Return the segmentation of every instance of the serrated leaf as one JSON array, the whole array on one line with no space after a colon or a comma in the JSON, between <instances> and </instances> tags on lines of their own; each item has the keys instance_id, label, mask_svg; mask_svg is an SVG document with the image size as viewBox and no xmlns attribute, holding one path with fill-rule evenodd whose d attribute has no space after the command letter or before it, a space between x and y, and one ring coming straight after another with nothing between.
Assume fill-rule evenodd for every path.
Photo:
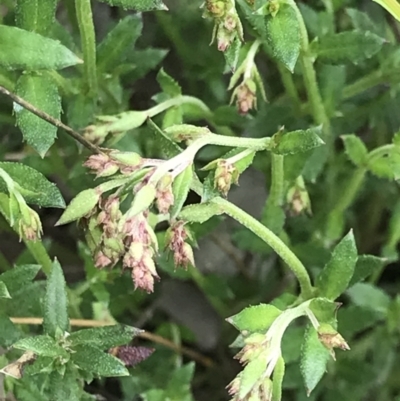
<instances>
[{"instance_id":1,"label":"serrated leaf","mask_svg":"<svg viewBox=\"0 0 400 401\"><path fill-rule=\"evenodd\" d=\"M356 64L363 60L370 58L381 50L385 40L382 38L369 31L365 32L356 30L354 31L348 31L330 35L326 35L311 43L310 50L320 61L336 64L341 64L349 62Z\"/></svg>"},{"instance_id":2,"label":"serrated leaf","mask_svg":"<svg viewBox=\"0 0 400 401\"><path fill-rule=\"evenodd\" d=\"M105 38L99 45L97 49L97 67L100 72L112 72L113 69L122 63L125 62L128 56L128 52L133 49L135 43L141 34L143 26L141 15L129 15L119 21L117 25L109 32Z\"/></svg>"},{"instance_id":3,"label":"serrated leaf","mask_svg":"<svg viewBox=\"0 0 400 401\"><path fill-rule=\"evenodd\" d=\"M0 279L6 286L12 298L16 294L22 290L26 285L30 284L37 274L42 267L39 265L21 265L13 268L0 275Z\"/></svg>"},{"instance_id":4,"label":"serrated leaf","mask_svg":"<svg viewBox=\"0 0 400 401\"><path fill-rule=\"evenodd\" d=\"M371 255L360 255L357 260L357 261L352 279L350 280L349 287L350 287L359 282L363 280L375 272L380 270L388 263L387 259L378 257Z\"/></svg>"},{"instance_id":5,"label":"serrated leaf","mask_svg":"<svg viewBox=\"0 0 400 401\"><path fill-rule=\"evenodd\" d=\"M317 331L309 324L305 333L301 353L301 361L300 366L301 372L308 396L313 391L321 379L325 372L327 363L330 357L328 349L319 341Z\"/></svg>"},{"instance_id":6,"label":"serrated leaf","mask_svg":"<svg viewBox=\"0 0 400 401\"><path fill-rule=\"evenodd\" d=\"M225 70L228 72L232 72L236 70L237 65L241 48L241 40L236 36L235 38L228 48L224 53L225 60L226 64L226 66Z\"/></svg>"},{"instance_id":7,"label":"serrated leaf","mask_svg":"<svg viewBox=\"0 0 400 401\"><path fill-rule=\"evenodd\" d=\"M16 93L21 97L32 104L37 108L45 112L56 119L60 119L61 111L61 99L58 93L58 89L57 85L53 79L46 75L37 75L23 74L19 79L16 86ZM54 142L57 135L57 127L40 118L29 111L15 104L14 109L18 126L22 132L24 140L30 145L43 157Z\"/></svg>"},{"instance_id":8,"label":"serrated leaf","mask_svg":"<svg viewBox=\"0 0 400 401\"><path fill-rule=\"evenodd\" d=\"M72 200L60 218L55 225L61 225L66 224L79 219L83 217L91 211L95 207L98 202L100 198L100 193L96 189L90 188L81 192L76 196Z\"/></svg>"},{"instance_id":9,"label":"serrated leaf","mask_svg":"<svg viewBox=\"0 0 400 401\"><path fill-rule=\"evenodd\" d=\"M11 297L6 286L4 282L0 281L0 298L11 298Z\"/></svg>"},{"instance_id":10,"label":"serrated leaf","mask_svg":"<svg viewBox=\"0 0 400 401\"><path fill-rule=\"evenodd\" d=\"M167 10L167 8L161 0L100 0L101 2L106 3L112 6L121 7L125 9L131 9L144 12L144 11L159 10Z\"/></svg>"},{"instance_id":11,"label":"serrated leaf","mask_svg":"<svg viewBox=\"0 0 400 401\"><path fill-rule=\"evenodd\" d=\"M166 157L171 158L181 153L182 152L182 148L170 139L151 119L148 119L148 124L151 129L151 131L154 135L156 139L161 145L162 152Z\"/></svg>"},{"instance_id":12,"label":"serrated leaf","mask_svg":"<svg viewBox=\"0 0 400 401\"><path fill-rule=\"evenodd\" d=\"M43 324L45 333L53 337L55 337L59 329L63 333L69 330L68 305L68 301L66 291L66 285L64 275L61 267L58 261L56 259L52 265L51 273L47 280L46 293L44 301L44 315Z\"/></svg>"},{"instance_id":13,"label":"serrated leaf","mask_svg":"<svg viewBox=\"0 0 400 401\"><path fill-rule=\"evenodd\" d=\"M68 49L57 41L43 36L36 33L27 31L19 28L4 25L0 25L0 35L1 39L0 46L0 53L2 56L0 59L0 65L10 70L16 70L33 71L46 69L51 70L61 69L78 64L83 62L79 58Z\"/></svg>"},{"instance_id":14,"label":"serrated leaf","mask_svg":"<svg viewBox=\"0 0 400 401\"><path fill-rule=\"evenodd\" d=\"M98 348L88 344L82 344L73 348L75 352L71 354L72 361L81 369L97 376L108 377L129 376L129 372L120 360Z\"/></svg>"},{"instance_id":15,"label":"serrated leaf","mask_svg":"<svg viewBox=\"0 0 400 401\"><path fill-rule=\"evenodd\" d=\"M14 343L19 340L22 336L22 332L13 324L9 317L0 312L0 346L6 348L10 347Z\"/></svg>"},{"instance_id":16,"label":"serrated leaf","mask_svg":"<svg viewBox=\"0 0 400 401\"><path fill-rule=\"evenodd\" d=\"M296 12L292 6L281 2L278 13L274 16L268 14L265 18L267 37L267 41L272 51L273 56L292 72L293 72L300 53L300 29L297 17Z\"/></svg>"},{"instance_id":17,"label":"serrated leaf","mask_svg":"<svg viewBox=\"0 0 400 401\"><path fill-rule=\"evenodd\" d=\"M174 197L174 203L170 210L170 219L175 219L180 212L187 198L189 192L193 177L193 165L191 164L184 170L174 179L172 189Z\"/></svg>"},{"instance_id":18,"label":"serrated leaf","mask_svg":"<svg viewBox=\"0 0 400 401\"><path fill-rule=\"evenodd\" d=\"M15 182L19 185L20 191L27 203L37 205L43 207L64 208L65 204L64 200L56 185L48 181L46 177L36 170L21 163L7 162L0 162L0 168L7 172ZM0 192L8 194L7 187L2 179L0 177Z\"/></svg>"},{"instance_id":19,"label":"serrated leaf","mask_svg":"<svg viewBox=\"0 0 400 401\"><path fill-rule=\"evenodd\" d=\"M20 340L13 344L14 348L23 350L27 351L31 351L37 355L44 356L53 357L62 356L66 356L66 351L62 347L57 344L53 338L47 335L40 335L38 336L28 337Z\"/></svg>"},{"instance_id":20,"label":"serrated leaf","mask_svg":"<svg viewBox=\"0 0 400 401\"><path fill-rule=\"evenodd\" d=\"M181 95L181 88L177 82L169 75L165 72L163 68L162 68L157 75L157 81L159 84L161 88L164 93L171 97L175 97Z\"/></svg>"},{"instance_id":21,"label":"serrated leaf","mask_svg":"<svg viewBox=\"0 0 400 401\"><path fill-rule=\"evenodd\" d=\"M251 306L244 309L239 313L227 319L226 320L240 331L259 332L265 333L271 325L275 320L275 319L283 312L274 306L266 304L261 304L256 306Z\"/></svg>"},{"instance_id":22,"label":"serrated leaf","mask_svg":"<svg viewBox=\"0 0 400 401\"><path fill-rule=\"evenodd\" d=\"M313 129L302 130L298 130L290 132L283 134L279 133L274 135L271 142L271 151L276 154L285 155L293 154L307 151L314 148L318 147L324 144L322 140L319 136L320 128L311 128Z\"/></svg>"},{"instance_id":23,"label":"serrated leaf","mask_svg":"<svg viewBox=\"0 0 400 401\"><path fill-rule=\"evenodd\" d=\"M361 139L352 133L351 135L345 135L341 136L344 143L346 153L351 161L357 166L360 166L366 163L368 155L368 151L365 145Z\"/></svg>"},{"instance_id":24,"label":"serrated leaf","mask_svg":"<svg viewBox=\"0 0 400 401\"><path fill-rule=\"evenodd\" d=\"M380 178L391 180L400 179L400 155L397 150L389 153L379 158L368 161L368 167L371 173Z\"/></svg>"},{"instance_id":25,"label":"serrated leaf","mask_svg":"<svg viewBox=\"0 0 400 401\"><path fill-rule=\"evenodd\" d=\"M340 242L335 248L329 261L319 275L317 279L317 287L319 291L319 295L333 301L344 292L348 286L353 275L357 259L357 250L353 233L351 230Z\"/></svg>"},{"instance_id":26,"label":"serrated leaf","mask_svg":"<svg viewBox=\"0 0 400 401\"><path fill-rule=\"evenodd\" d=\"M213 216L222 214L223 212L219 206L209 203L202 203L200 204L190 205L183 208L179 214L178 218L189 222L196 223L203 223L210 219Z\"/></svg>"},{"instance_id":27,"label":"serrated leaf","mask_svg":"<svg viewBox=\"0 0 400 401\"><path fill-rule=\"evenodd\" d=\"M80 330L71 334L68 339L72 346L89 344L102 350L106 350L112 347L127 344L137 335L143 331L141 330L130 326L117 324L116 325Z\"/></svg>"}]
</instances>

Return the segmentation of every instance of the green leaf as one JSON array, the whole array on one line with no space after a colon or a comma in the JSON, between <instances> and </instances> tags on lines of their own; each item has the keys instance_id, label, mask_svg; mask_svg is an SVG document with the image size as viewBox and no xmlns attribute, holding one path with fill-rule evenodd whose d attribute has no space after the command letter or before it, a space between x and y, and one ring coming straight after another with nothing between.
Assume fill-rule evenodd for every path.
<instances>
[{"instance_id":1,"label":"green leaf","mask_svg":"<svg viewBox=\"0 0 400 401\"><path fill-rule=\"evenodd\" d=\"M298 130L290 132L284 134L280 133L276 134L272 137L271 146L271 151L276 154L285 155L293 154L307 151L314 148L318 147L324 144L323 140L319 137L320 129L319 127L305 130Z\"/></svg>"},{"instance_id":2,"label":"green leaf","mask_svg":"<svg viewBox=\"0 0 400 401\"><path fill-rule=\"evenodd\" d=\"M71 354L72 361L81 369L97 376L108 377L129 376L129 373L122 362L113 356L89 344L82 344L73 348L75 352Z\"/></svg>"},{"instance_id":3,"label":"green leaf","mask_svg":"<svg viewBox=\"0 0 400 401\"><path fill-rule=\"evenodd\" d=\"M274 306L265 304L259 304L261 305L247 307L239 313L227 319L226 320L240 331L259 332L265 333L271 325L275 320L275 319L283 312Z\"/></svg>"},{"instance_id":4,"label":"green leaf","mask_svg":"<svg viewBox=\"0 0 400 401\"><path fill-rule=\"evenodd\" d=\"M80 330L71 334L68 339L72 346L83 345L88 344L96 347L102 350L106 350L113 347L129 343L133 338L139 334L142 330L129 326L116 324L116 325Z\"/></svg>"},{"instance_id":5,"label":"green leaf","mask_svg":"<svg viewBox=\"0 0 400 401\"><path fill-rule=\"evenodd\" d=\"M327 363L330 357L328 349L319 341L317 332L313 326L309 325L305 333L301 351L301 358L300 369L306 389L308 395L312 392L321 379L325 372Z\"/></svg>"},{"instance_id":6,"label":"green leaf","mask_svg":"<svg viewBox=\"0 0 400 401\"><path fill-rule=\"evenodd\" d=\"M282 355L286 364L290 364L291 362L298 361L300 357L301 353L301 347L304 338L305 328L297 326L291 325L285 332L282 338Z\"/></svg>"},{"instance_id":7,"label":"green leaf","mask_svg":"<svg viewBox=\"0 0 400 401\"><path fill-rule=\"evenodd\" d=\"M154 135L156 140L160 143L160 147L163 153L166 157L170 158L179 154L182 152L182 148L169 138L150 118L148 122L149 127L150 125L151 130Z\"/></svg>"},{"instance_id":8,"label":"green leaf","mask_svg":"<svg viewBox=\"0 0 400 401\"><path fill-rule=\"evenodd\" d=\"M29 1L19 0L17 3L15 19L16 24L19 28L45 35L50 31L53 25L57 3L57 0L41 0Z\"/></svg>"},{"instance_id":9,"label":"green leaf","mask_svg":"<svg viewBox=\"0 0 400 401\"><path fill-rule=\"evenodd\" d=\"M350 280L349 287L350 287L359 282L362 281L375 272L380 270L388 263L387 259L378 257L371 255L360 255L357 260L357 261L352 279Z\"/></svg>"},{"instance_id":10,"label":"green leaf","mask_svg":"<svg viewBox=\"0 0 400 401\"><path fill-rule=\"evenodd\" d=\"M101 2L106 3L113 6L121 7L125 9L133 9L137 11L142 11L142 12L146 11L157 10L167 10L167 8L161 0L100 0Z\"/></svg>"},{"instance_id":11,"label":"green leaf","mask_svg":"<svg viewBox=\"0 0 400 401\"><path fill-rule=\"evenodd\" d=\"M300 53L300 29L295 9L290 5L281 3L278 12L275 16L269 15L265 17L266 19L267 41L272 51L273 56L279 61L282 62L289 71L293 72Z\"/></svg>"},{"instance_id":12,"label":"green leaf","mask_svg":"<svg viewBox=\"0 0 400 401\"><path fill-rule=\"evenodd\" d=\"M314 298L311 302L309 308L313 313L319 322L320 323L326 323L336 327L336 313L338 309L339 304L325 298Z\"/></svg>"},{"instance_id":13,"label":"green leaf","mask_svg":"<svg viewBox=\"0 0 400 401\"><path fill-rule=\"evenodd\" d=\"M46 292L44 303L44 315L43 324L45 333L53 337L55 337L59 329L63 333L69 330L68 305L66 290L66 285L64 275L61 267L58 261L56 259L53 263L51 273L47 281Z\"/></svg>"},{"instance_id":14,"label":"green leaf","mask_svg":"<svg viewBox=\"0 0 400 401\"><path fill-rule=\"evenodd\" d=\"M86 215L95 207L98 202L100 198L100 193L96 189L90 188L81 192L73 198L71 202L66 209L60 218L55 225L61 225L66 224L79 219Z\"/></svg>"},{"instance_id":15,"label":"green leaf","mask_svg":"<svg viewBox=\"0 0 400 401\"><path fill-rule=\"evenodd\" d=\"M363 12L358 10L354 8L348 8L347 7L346 12L349 16L354 27L356 29L363 31L369 31L373 32L377 29L374 23L370 18L366 12Z\"/></svg>"},{"instance_id":16,"label":"green leaf","mask_svg":"<svg viewBox=\"0 0 400 401\"><path fill-rule=\"evenodd\" d=\"M0 59L0 65L10 70L18 70L33 71L46 69L51 70L56 70L82 63L80 59L68 49L57 41L45 37L38 34L14 27L4 25L0 25L0 35L1 39L0 46L0 53L2 56Z\"/></svg>"},{"instance_id":17,"label":"green leaf","mask_svg":"<svg viewBox=\"0 0 400 401\"><path fill-rule=\"evenodd\" d=\"M9 162L0 162L0 168L7 172L11 177L19 186L19 190L23 196L27 203L37 205L43 207L64 208L65 204L64 200L56 185L47 180L47 178L39 172L32 168L21 163ZM8 193L7 187L2 179L0 177L0 192L4 193Z\"/></svg>"},{"instance_id":18,"label":"green leaf","mask_svg":"<svg viewBox=\"0 0 400 401\"><path fill-rule=\"evenodd\" d=\"M181 88L177 82L169 75L165 72L163 68L162 68L157 75L157 81L159 84L161 88L164 93L171 97L175 97L181 95Z\"/></svg>"},{"instance_id":19,"label":"green leaf","mask_svg":"<svg viewBox=\"0 0 400 401\"><path fill-rule=\"evenodd\" d=\"M319 295L328 299L334 300L344 292L348 286L353 275L357 259L357 250L353 233L351 230L340 242L335 248L329 261L319 275L317 279L317 287L319 291Z\"/></svg>"},{"instance_id":20,"label":"green leaf","mask_svg":"<svg viewBox=\"0 0 400 401\"><path fill-rule=\"evenodd\" d=\"M267 365L267 359L264 351L256 358L251 360L246 366L243 370L240 375L240 387L238 395L238 399L245 399L255 385L262 376L266 369Z\"/></svg>"},{"instance_id":21,"label":"green leaf","mask_svg":"<svg viewBox=\"0 0 400 401\"><path fill-rule=\"evenodd\" d=\"M143 400L144 401L166 401L165 391L161 389L157 389L153 388L155 389L151 389L145 392L140 394L140 395Z\"/></svg>"},{"instance_id":22,"label":"green leaf","mask_svg":"<svg viewBox=\"0 0 400 401\"><path fill-rule=\"evenodd\" d=\"M363 60L370 58L381 50L382 46L385 41L384 39L368 31L364 32L356 30L357 31L348 31L325 36L311 43L310 50L320 61L336 64L343 64L349 62L356 64Z\"/></svg>"},{"instance_id":23,"label":"green leaf","mask_svg":"<svg viewBox=\"0 0 400 401\"><path fill-rule=\"evenodd\" d=\"M0 275L0 279L6 286L12 298L16 294L21 291L24 287L31 283L41 268L41 265L21 265L13 268Z\"/></svg>"},{"instance_id":24,"label":"green leaf","mask_svg":"<svg viewBox=\"0 0 400 401\"><path fill-rule=\"evenodd\" d=\"M367 283L357 283L347 290L347 294L355 305L376 311L382 313L386 313L390 303L390 297L381 289L376 287L371 284Z\"/></svg>"},{"instance_id":25,"label":"green leaf","mask_svg":"<svg viewBox=\"0 0 400 401\"><path fill-rule=\"evenodd\" d=\"M232 43L224 53L225 60L226 64L226 66L225 70L228 72L232 72L236 70L237 65L241 48L241 40L236 36Z\"/></svg>"},{"instance_id":26,"label":"green leaf","mask_svg":"<svg viewBox=\"0 0 400 401\"><path fill-rule=\"evenodd\" d=\"M0 312L0 346L6 348L10 347L14 343L18 341L22 336L22 332L13 324L9 317Z\"/></svg>"},{"instance_id":27,"label":"green leaf","mask_svg":"<svg viewBox=\"0 0 400 401\"><path fill-rule=\"evenodd\" d=\"M61 109L61 100L58 91L57 85L52 78L46 75L37 75L23 74L19 79L16 86L16 92L18 95L32 104L37 108L45 112L56 119L60 119ZM16 116L17 125L21 130L25 141L30 145L43 157L54 142L57 135L57 128L51 124L18 105L14 105L14 109Z\"/></svg>"},{"instance_id":28,"label":"green leaf","mask_svg":"<svg viewBox=\"0 0 400 401\"><path fill-rule=\"evenodd\" d=\"M0 298L11 298L11 297L6 286L4 282L0 281Z\"/></svg>"},{"instance_id":29,"label":"green leaf","mask_svg":"<svg viewBox=\"0 0 400 401\"><path fill-rule=\"evenodd\" d=\"M127 60L128 54L133 48L136 41L141 34L143 26L141 15L129 15L123 19L108 33L106 37L99 45L97 49L97 67L99 72L112 72L113 69Z\"/></svg>"},{"instance_id":30,"label":"green leaf","mask_svg":"<svg viewBox=\"0 0 400 401\"><path fill-rule=\"evenodd\" d=\"M47 335L40 335L38 336L28 337L20 340L16 342L13 346L14 348L23 350L27 351L31 351L36 354L41 356L56 357L61 356L66 357L67 353L63 348L56 343L54 339Z\"/></svg>"},{"instance_id":31,"label":"green leaf","mask_svg":"<svg viewBox=\"0 0 400 401\"><path fill-rule=\"evenodd\" d=\"M385 155L376 159L374 158L368 163L368 167L371 173L380 178L391 180L395 180L400 178L400 155L397 150L392 151Z\"/></svg>"},{"instance_id":32,"label":"green leaf","mask_svg":"<svg viewBox=\"0 0 400 401\"><path fill-rule=\"evenodd\" d=\"M191 386L191 382L193 378L195 366L194 362L191 362L173 371L172 376L168 383L165 394L167 399L176 400L188 400L188 396L191 396L190 390Z\"/></svg>"},{"instance_id":33,"label":"green leaf","mask_svg":"<svg viewBox=\"0 0 400 401\"><path fill-rule=\"evenodd\" d=\"M56 371L51 372L48 378L49 382L49 395L51 401L83 401L82 394L83 393L81 384L75 372L75 370L71 365L67 365L67 371L62 375Z\"/></svg>"},{"instance_id":34,"label":"green leaf","mask_svg":"<svg viewBox=\"0 0 400 401\"><path fill-rule=\"evenodd\" d=\"M196 204L187 206L182 209L177 218L190 222L195 223L204 223L212 217L216 215L219 215L223 213L219 206L211 203L202 203L200 204Z\"/></svg>"},{"instance_id":35,"label":"green leaf","mask_svg":"<svg viewBox=\"0 0 400 401\"><path fill-rule=\"evenodd\" d=\"M174 179L172 188L174 197L174 203L170 210L170 219L175 219L180 212L187 198L189 192L193 177L193 165L191 164L184 170Z\"/></svg>"},{"instance_id":36,"label":"green leaf","mask_svg":"<svg viewBox=\"0 0 400 401\"><path fill-rule=\"evenodd\" d=\"M365 145L361 139L352 133L351 135L345 135L341 136L344 143L346 153L351 161L357 166L364 165L367 161L368 155L368 151Z\"/></svg>"}]
</instances>

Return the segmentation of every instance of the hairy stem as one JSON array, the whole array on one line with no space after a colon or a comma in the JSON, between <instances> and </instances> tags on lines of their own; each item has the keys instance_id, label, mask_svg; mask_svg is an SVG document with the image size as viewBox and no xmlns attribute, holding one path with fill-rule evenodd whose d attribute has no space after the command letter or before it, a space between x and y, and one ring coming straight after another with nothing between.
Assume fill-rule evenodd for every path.
<instances>
[{"instance_id":1,"label":"hairy stem","mask_svg":"<svg viewBox=\"0 0 400 401\"><path fill-rule=\"evenodd\" d=\"M270 230L254 218L238 207L226 200L221 198L215 198L211 200L211 202L221 207L221 210L250 230L270 246L282 259L296 276L299 282L301 290L301 297L305 300L310 299L313 295L313 288L311 284L311 281L306 269L302 263L283 241Z\"/></svg>"},{"instance_id":2,"label":"hairy stem","mask_svg":"<svg viewBox=\"0 0 400 401\"><path fill-rule=\"evenodd\" d=\"M282 206L283 201L284 189L284 156L271 153L272 160L271 169L271 185L270 189L269 200L273 205L278 206Z\"/></svg>"},{"instance_id":3,"label":"hairy stem","mask_svg":"<svg viewBox=\"0 0 400 401\"><path fill-rule=\"evenodd\" d=\"M51 272L52 268L52 262L50 258L46 249L43 244L40 240L34 241L30 241L24 240L24 242L27 248L38 264L40 264L42 267L43 272L48 276Z\"/></svg>"},{"instance_id":4,"label":"hairy stem","mask_svg":"<svg viewBox=\"0 0 400 401\"><path fill-rule=\"evenodd\" d=\"M81 46L83 54L84 64L84 74L86 82L88 86L88 92L89 96L94 97L97 93L97 81L96 58L96 43L91 4L91 0L75 0L76 13L81 39Z\"/></svg>"},{"instance_id":5,"label":"hairy stem","mask_svg":"<svg viewBox=\"0 0 400 401\"><path fill-rule=\"evenodd\" d=\"M318 86L316 74L313 63L313 58L309 50L309 40L307 30L303 18L299 9L294 1L290 1L295 10L300 29L301 45L300 61L301 61L307 94L311 107L313 118L316 124L321 124L322 126L323 139L327 142L331 136L331 130L330 121L326 112Z\"/></svg>"}]
</instances>

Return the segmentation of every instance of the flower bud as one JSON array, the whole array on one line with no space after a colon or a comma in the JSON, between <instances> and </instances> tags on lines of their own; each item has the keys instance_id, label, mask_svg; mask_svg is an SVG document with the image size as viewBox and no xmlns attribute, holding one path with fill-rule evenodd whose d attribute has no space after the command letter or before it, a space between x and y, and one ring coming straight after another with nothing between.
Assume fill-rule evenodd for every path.
<instances>
[{"instance_id":1,"label":"flower bud","mask_svg":"<svg viewBox=\"0 0 400 401\"><path fill-rule=\"evenodd\" d=\"M99 268L103 268L108 266L112 264L112 262L110 258L105 255L102 251L100 251L96 254L95 259L95 267Z\"/></svg>"},{"instance_id":2,"label":"flower bud","mask_svg":"<svg viewBox=\"0 0 400 401\"><path fill-rule=\"evenodd\" d=\"M116 173L119 168L117 164L113 161L105 154L97 154L89 157L83 165L87 167L96 172L96 177L107 177L112 175Z\"/></svg>"},{"instance_id":3,"label":"flower bud","mask_svg":"<svg viewBox=\"0 0 400 401\"><path fill-rule=\"evenodd\" d=\"M170 208L174 202L174 197L172 189L172 185L173 179L171 174L167 174L161 178L157 185L156 200L156 204L158 209L161 214L167 214Z\"/></svg>"},{"instance_id":4,"label":"flower bud","mask_svg":"<svg viewBox=\"0 0 400 401\"><path fill-rule=\"evenodd\" d=\"M142 164L143 160L141 156L138 154L134 152L130 152L112 151L110 154L111 159L112 159L122 164L127 166L138 167Z\"/></svg>"},{"instance_id":5,"label":"flower bud","mask_svg":"<svg viewBox=\"0 0 400 401\"><path fill-rule=\"evenodd\" d=\"M227 6L227 1L219 0L207 0L206 3L206 8L211 17L218 18L220 18L224 16Z\"/></svg>"},{"instance_id":6,"label":"flower bud","mask_svg":"<svg viewBox=\"0 0 400 401\"><path fill-rule=\"evenodd\" d=\"M19 221L19 230L20 238L24 238L29 241L34 241L40 238L43 231L41 221L38 215L34 210L30 208L25 204L25 206L20 205L21 209L21 217Z\"/></svg>"},{"instance_id":7,"label":"flower bud","mask_svg":"<svg viewBox=\"0 0 400 401\"><path fill-rule=\"evenodd\" d=\"M140 189L135 196L134 201L133 199L132 205L128 212L129 217L133 217L149 208L153 202L156 196L156 188L152 184L147 184Z\"/></svg>"},{"instance_id":8,"label":"flower bud","mask_svg":"<svg viewBox=\"0 0 400 401\"><path fill-rule=\"evenodd\" d=\"M256 85L254 81L250 79L247 79L238 86L233 93L232 99L236 97L236 105L238 109L239 113L243 115L248 113L248 111L256 107L257 102L256 93Z\"/></svg>"},{"instance_id":9,"label":"flower bud","mask_svg":"<svg viewBox=\"0 0 400 401\"><path fill-rule=\"evenodd\" d=\"M214 182L214 187L218 189L225 197L230 189L231 185L234 180L237 181L237 176L238 176L236 167L232 164L226 160L222 159L218 163L215 171Z\"/></svg>"},{"instance_id":10,"label":"flower bud","mask_svg":"<svg viewBox=\"0 0 400 401\"><path fill-rule=\"evenodd\" d=\"M339 348L343 350L351 350L347 343L344 339L330 324L322 323L318 328L318 337L321 342L331 353L334 360L335 356L333 348Z\"/></svg>"}]
</instances>

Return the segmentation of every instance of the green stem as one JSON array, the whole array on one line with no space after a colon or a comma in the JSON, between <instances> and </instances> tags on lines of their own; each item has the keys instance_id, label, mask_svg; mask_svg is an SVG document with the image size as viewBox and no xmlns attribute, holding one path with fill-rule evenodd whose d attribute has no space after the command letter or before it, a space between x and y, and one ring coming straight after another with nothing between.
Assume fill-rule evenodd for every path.
<instances>
[{"instance_id":1,"label":"green stem","mask_svg":"<svg viewBox=\"0 0 400 401\"><path fill-rule=\"evenodd\" d=\"M332 214L340 214L344 212L353 202L361 186L366 174L367 169L363 167L359 167L359 168L355 170L350 180L346 185L344 190L341 196L333 209Z\"/></svg>"},{"instance_id":2,"label":"green stem","mask_svg":"<svg viewBox=\"0 0 400 401\"><path fill-rule=\"evenodd\" d=\"M326 141L331 139L331 132L330 121L327 115L322 99L318 86L316 74L313 63L313 58L309 50L309 42L307 30L303 18L299 9L294 1L290 1L296 13L300 31L301 46L300 59L302 66L306 90L311 107L313 118L316 124L322 124L323 139Z\"/></svg>"},{"instance_id":3,"label":"green stem","mask_svg":"<svg viewBox=\"0 0 400 401\"><path fill-rule=\"evenodd\" d=\"M283 357L281 356L276 363L273 375L273 382L272 397L272 401L281 401L282 397L282 386L285 370L285 363Z\"/></svg>"},{"instance_id":4,"label":"green stem","mask_svg":"<svg viewBox=\"0 0 400 401\"><path fill-rule=\"evenodd\" d=\"M186 104L192 104L197 106L208 116L213 116L210 110L202 101L197 98L191 96L187 96L181 95L183 96L178 96L161 103L147 110L148 117L151 118L172 107L181 105Z\"/></svg>"},{"instance_id":5,"label":"green stem","mask_svg":"<svg viewBox=\"0 0 400 401\"><path fill-rule=\"evenodd\" d=\"M271 185L269 197L269 201L276 206L282 206L283 201L284 187L284 156L272 153L271 166Z\"/></svg>"},{"instance_id":6,"label":"green stem","mask_svg":"<svg viewBox=\"0 0 400 401\"><path fill-rule=\"evenodd\" d=\"M277 63L279 72L281 76L282 82L286 92L291 99L293 103L295 110L296 114L300 115L302 110L302 103L293 79L293 75L281 62Z\"/></svg>"},{"instance_id":7,"label":"green stem","mask_svg":"<svg viewBox=\"0 0 400 401\"><path fill-rule=\"evenodd\" d=\"M48 276L50 274L52 267L52 262L50 258L46 249L43 244L40 240L34 241L30 241L24 240L24 242L26 246L38 264L40 264L42 267L43 272Z\"/></svg>"},{"instance_id":8,"label":"green stem","mask_svg":"<svg viewBox=\"0 0 400 401\"><path fill-rule=\"evenodd\" d=\"M254 59L257 52L262 42L260 40L256 40L251 46L246 56L246 65L243 77L244 80L249 79L252 77L252 73L254 66Z\"/></svg>"},{"instance_id":9,"label":"green stem","mask_svg":"<svg viewBox=\"0 0 400 401\"><path fill-rule=\"evenodd\" d=\"M211 202L219 206L224 212L254 233L270 246L282 259L288 266L296 276L299 282L301 290L301 297L305 300L310 299L313 295L313 288L311 284L311 281L306 269L302 263L283 241L270 230L254 218L235 205L224 199L218 197L211 200Z\"/></svg>"},{"instance_id":10,"label":"green stem","mask_svg":"<svg viewBox=\"0 0 400 401\"><path fill-rule=\"evenodd\" d=\"M91 97L95 97L97 93L97 82L96 59L96 43L91 6L91 0L75 0L75 5L76 13L81 39L81 44L84 62L84 74L86 82L88 86L88 93Z\"/></svg>"}]
</instances>

